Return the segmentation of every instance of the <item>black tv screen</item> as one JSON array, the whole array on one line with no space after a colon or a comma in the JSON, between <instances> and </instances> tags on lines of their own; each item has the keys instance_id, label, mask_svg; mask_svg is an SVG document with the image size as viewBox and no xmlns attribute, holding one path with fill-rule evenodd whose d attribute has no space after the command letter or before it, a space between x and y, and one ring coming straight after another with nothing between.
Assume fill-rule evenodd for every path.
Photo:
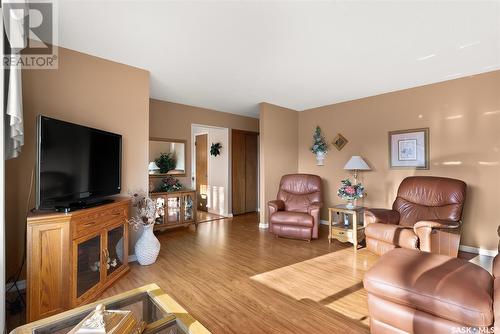
<instances>
[{"instance_id":1,"label":"black tv screen","mask_svg":"<svg viewBox=\"0 0 500 334\"><path fill-rule=\"evenodd\" d=\"M121 187L121 135L87 127L39 115L38 121L37 164L37 209L54 209L60 207L85 207L85 203L90 203L106 196L120 193Z\"/></svg>"}]
</instances>

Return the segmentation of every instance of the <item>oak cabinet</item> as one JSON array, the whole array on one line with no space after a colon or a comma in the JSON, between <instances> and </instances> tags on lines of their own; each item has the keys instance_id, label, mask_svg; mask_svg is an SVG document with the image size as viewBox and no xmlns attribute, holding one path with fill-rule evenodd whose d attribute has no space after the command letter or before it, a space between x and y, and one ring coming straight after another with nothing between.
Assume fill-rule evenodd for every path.
<instances>
[{"instance_id":1,"label":"oak cabinet","mask_svg":"<svg viewBox=\"0 0 500 334\"><path fill-rule=\"evenodd\" d=\"M28 218L27 251L27 288L28 310L27 315L28 321L34 321L92 301L101 294L103 290L128 271L128 231L129 199L118 199L112 203L93 208L80 210L70 214L54 213L36 213Z\"/></svg>"}]
</instances>

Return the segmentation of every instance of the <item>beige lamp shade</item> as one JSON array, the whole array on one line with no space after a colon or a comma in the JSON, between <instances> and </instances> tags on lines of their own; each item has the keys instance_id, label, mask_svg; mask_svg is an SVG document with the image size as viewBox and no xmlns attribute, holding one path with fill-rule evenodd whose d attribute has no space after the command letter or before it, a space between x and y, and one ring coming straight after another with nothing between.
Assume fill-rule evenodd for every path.
<instances>
[{"instance_id":1,"label":"beige lamp shade","mask_svg":"<svg viewBox=\"0 0 500 334\"><path fill-rule=\"evenodd\" d=\"M352 156L349 161L345 164L344 169L347 170L361 171L362 170L371 170L367 163L363 160L361 156Z\"/></svg>"},{"instance_id":2,"label":"beige lamp shade","mask_svg":"<svg viewBox=\"0 0 500 334\"><path fill-rule=\"evenodd\" d=\"M154 161L152 162L150 162L148 166L148 170L151 172L154 172L160 170L160 169Z\"/></svg>"}]
</instances>

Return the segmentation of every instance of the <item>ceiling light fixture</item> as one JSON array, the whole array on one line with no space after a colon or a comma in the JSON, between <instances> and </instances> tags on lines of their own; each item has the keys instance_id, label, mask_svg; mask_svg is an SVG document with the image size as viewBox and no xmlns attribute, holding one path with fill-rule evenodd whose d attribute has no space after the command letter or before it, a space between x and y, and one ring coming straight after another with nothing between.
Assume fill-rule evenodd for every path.
<instances>
[{"instance_id":1,"label":"ceiling light fixture","mask_svg":"<svg viewBox=\"0 0 500 334\"><path fill-rule=\"evenodd\" d=\"M436 56L435 54L430 54L419 58L417 58L417 61L421 61L426 60L432 58Z\"/></svg>"},{"instance_id":2,"label":"ceiling light fixture","mask_svg":"<svg viewBox=\"0 0 500 334\"><path fill-rule=\"evenodd\" d=\"M458 49L463 49L474 46L480 44L480 41L476 41L472 42L459 46Z\"/></svg>"}]
</instances>

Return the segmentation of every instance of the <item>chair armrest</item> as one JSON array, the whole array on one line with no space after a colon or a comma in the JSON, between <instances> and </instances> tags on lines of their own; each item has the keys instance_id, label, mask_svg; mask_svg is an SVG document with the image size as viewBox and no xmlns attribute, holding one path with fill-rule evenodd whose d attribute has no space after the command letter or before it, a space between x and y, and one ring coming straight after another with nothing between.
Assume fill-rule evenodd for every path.
<instances>
[{"instance_id":1,"label":"chair armrest","mask_svg":"<svg viewBox=\"0 0 500 334\"><path fill-rule=\"evenodd\" d=\"M424 220L418 222L413 226L413 230L419 239L419 247L421 251L431 252L432 248L432 243L431 236L433 229L454 229L460 227L461 222L446 220Z\"/></svg>"},{"instance_id":2,"label":"chair armrest","mask_svg":"<svg viewBox=\"0 0 500 334\"><path fill-rule=\"evenodd\" d=\"M492 272L494 278L500 278L500 253L496 255L493 261Z\"/></svg>"},{"instance_id":3,"label":"chair armrest","mask_svg":"<svg viewBox=\"0 0 500 334\"><path fill-rule=\"evenodd\" d=\"M323 203L319 202L313 202L309 204L308 209L308 213L311 214L312 212L312 211L321 209L321 208L323 205Z\"/></svg>"},{"instance_id":4,"label":"chair armrest","mask_svg":"<svg viewBox=\"0 0 500 334\"><path fill-rule=\"evenodd\" d=\"M364 212L364 220L365 226L371 223L378 223L391 224L395 225L399 224L400 216L399 212L395 210L383 209L366 209Z\"/></svg>"},{"instance_id":5,"label":"chair armrest","mask_svg":"<svg viewBox=\"0 0 500 334\"><path fill-rule=\"evenodd\" d=\"M440 220L424 220L416 223L413 227L415 231L420 228L426 227L433 228L446 228L450 229L457 228L460 226L460 221Z\"/></svg>"},{"instance_id":6,"label":"chair armrest","mask_svg":"<svg viewBox=\"0 0 500 334\"><path fill-rule=\"evenodd\" d=\"M268 202L268 205L270 209L274 209L274 211L281 211L285 210L285 206L284 201L280 200L273 200Z\"/></svg>"}]
</instances>

